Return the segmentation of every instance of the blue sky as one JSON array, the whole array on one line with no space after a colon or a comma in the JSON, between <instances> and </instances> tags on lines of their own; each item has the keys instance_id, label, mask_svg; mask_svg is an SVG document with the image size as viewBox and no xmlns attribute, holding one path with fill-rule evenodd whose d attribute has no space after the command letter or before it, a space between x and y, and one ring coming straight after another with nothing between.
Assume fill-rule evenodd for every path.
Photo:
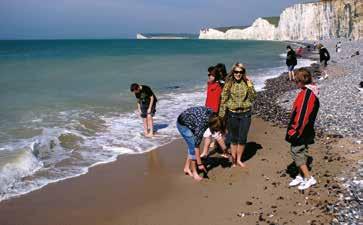
<instances>
[{"instance_id":1,"label":"blue sky","mask_svg":"<svg viewBox=\"0 0 363 225\"><path fill-rule=\"evenodd\" d=\"M293 4L303 2L299 0L177 0L156 0L152 1L142 0L0 0L0 39L52 39L75 38L133 38L137 32L146 33L160 33L164 32L179 33L197 33L201 27L213 27L250 24L256 18L262 16L272 16L279 15L283 9Z\"/></svg>"}]
</instances>

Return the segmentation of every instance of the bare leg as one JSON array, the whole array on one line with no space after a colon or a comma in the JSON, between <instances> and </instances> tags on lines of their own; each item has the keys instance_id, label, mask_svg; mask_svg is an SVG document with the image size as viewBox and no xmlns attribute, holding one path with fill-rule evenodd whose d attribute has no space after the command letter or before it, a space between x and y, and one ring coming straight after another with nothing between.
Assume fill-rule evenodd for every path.
<instances>
[{"instance_id":1,"label":"bare leg","mask_svg":"<svg viewBox=\"0 0 363 225\"><path fill-rule=\"evenodd\" d=\"M295 75L294 71L291 72L292 76L292 80L295 80Z\"/></svg>"},{"instance_id":2,"label":"bare leg","mask_svg":"<svg viewBox=\"0 0 363 225\"><path fill-rule=\"evenodd\" d=\"M289 80L292 81L292 76L290 70L288 73Z\"/></svg>"},{"instance_id":3,"label":"bare leg","mask_svg":"<svg viewBox=\"0 0 363 225\"><path fill-rule=\"evenodd\" d=\"M244 152L245 146L246 145L238 145L237 150L237 164L241 167L243 168L246 167L245 164L243 164L241 160Z\"/></svg>"},{"instance_id":4,"label":"bare leg","mask_svg":"<svg viewBox=\"0 0 363 225\"><path fill-rule=\"evenodd\" d=\"M210 146L211 141L212 141L210 137L206 137L204 140L203 152L202 153L200 156L202 158L207 156L208 154L209 144Z\"/></svg>"},{"instance_id":5,"label":"bare leg","mask_svg":"<svg viewBox=\"0 0 363 225\"><path fill-rule=\"evenodd\" d=\"M203 178L199 176L198 172L197 171L196 165L196 161L191 161L191 166L193 178L197 181L201 181Z\"/></svg>"},{"instance_id":6,"label":"bare leg","mask_svg":"<svg viewBox=\"0 0 363 225\"><path fill-rule=\"evenodd\" d=\"M309 179L311 176L309 172L308 168L305 164L303 165L302 165L299 167L301 172L302 172L302 173L304 177L304 178Z\"/></svg>"},{"instance_id":7,"label":"bare leg","mask_svg":"<svg viewBox=\"0 0 363 225\"><path fill-rule=\"evenodd\" d=\"M186 175L193 176L193 175L190 169L191 163L191 159L189 159L188 155L187 157L184 168L184 172Z\"/></svg>"},{"instance_id":8,"label":"bare leg","mask_svg":"<svg viewBox=\"0 0 363 225\"><path fill-rule=\"evenodd\" d=\"M232 160L233 167L237 166L237 149L238 145L234 144L231 144L231 148Z\"/></svg>"},{"instance_id":9,"label":"bare leg","mask_svg":"<svg viewBox=\"0 0 363 225\"><path fill-rule=\"evenodd\" d=\"M148 136L148 123L147 118L145 118L143 119L144 127L144 135L147 136Z\"/></svg>"},{"instance_id":10,"label":"bare leg","mask_svg":"<svg viewBox=\"0 0 363 225\"><path fill-rule=\"evenodd\" d=\"M153 137L153 119L151 115L147 115L147 121L148 135L146 136L150 137Z\"/></svg>"}]
</instances>

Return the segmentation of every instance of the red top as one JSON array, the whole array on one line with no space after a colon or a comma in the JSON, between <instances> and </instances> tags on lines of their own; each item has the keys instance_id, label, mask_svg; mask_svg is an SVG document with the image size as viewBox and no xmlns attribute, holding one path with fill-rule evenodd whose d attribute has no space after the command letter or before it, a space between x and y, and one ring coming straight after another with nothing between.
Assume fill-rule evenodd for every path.
<instances>
[{"instance_id":1,"label":"red top","mask_svg":"<svg viewBox=\"0 0 363 225\"><path fill-rule=\"evenodd\" d=\"M214 83L208 83L207 91L206 106L207 107L213 110L213 112L214 112L218 113L220 104L220 96L221 98L222 89L221 85L217 82L212 82Z\"/></svg>"}]
</instances>

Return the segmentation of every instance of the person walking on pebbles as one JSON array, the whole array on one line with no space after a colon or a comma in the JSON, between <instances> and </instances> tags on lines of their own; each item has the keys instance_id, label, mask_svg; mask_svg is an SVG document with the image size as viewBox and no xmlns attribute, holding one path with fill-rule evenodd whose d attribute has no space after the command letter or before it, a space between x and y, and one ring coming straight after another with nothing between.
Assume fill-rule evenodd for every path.
<instances>
[{"instance_id":1,"label":"person walking on pebbles","mask_svg":"<svg viewBox=\"0 0 363 225\"><path fill-rule=\"evenodd\" d=\"M143 118L144 128L144 135L147 137L153 137L154 134L153 129L153 116L155 116L157 99L155 95L149 86L144 85L140 85L136 83L132 83L130 87L130 91L134 93L136 98L137 98L137 110L140 117Z\"/></svg>"},{"instance_id":2,"label":"person walking on pebbles","mask_svg":"<svg viewBox=\"0 0 363 225\"><path fill-rule=\"evenodd\" d=\"M306 68L302 68L297 70L295 79L297 87L301 89L296 98L293 104L293 109L292 109L290 122L287 129L286 139L291 145L291 152L292 158L299 169L299 175L294 178L289 184L290 187L297 186L299 190L304 190L318 183L310 173L307 166L307 162L309 145L313 144L315 136L314 125L319 108L319 100L314 91L309 89L310 85L312 82L312 75Z\"/></svg>"},{"instance_id":3,"label":"person walking on pebbles","mask_svg":"<svg viewBox=\"0 0 363 225\"><path fill-rule=\"evenodd\" d=\"M251 109L254 101L257 95L253 84L246 74L246 68L240 63L236 63L233 67L226 83L223 89L221 97L221 104L219 112L220 117L227 118L227 127L230 137L233 166L245 167L245 164L241 162L244 151L251 122L251 116L252 114Z\"/></svg>"},{"instance_id":4,"label":"person walking on pebbles","mask_svg":"<svg viewBox=\"0 0 363 225\"><path fill-rule=\"evenodd\" d=\"M321 79L326 79L328 78L328 74L326 70L327 70L328 61L330 60L330 55L328 51L322 44L318 44L317 49L318 47L319 52L320 62L322 69L322 75L323 75Z\"/></svg>"},{"instance_id":5,"label":"person walking on pebbles","mask_svg":"<svg viewBox=\"0 0 363 225\"><path fill-rule=\"evenodd\" d=\"M288 76L290 81L295 80L294 69L297 64L297 59L295 51L293 50L291 46L287 46L287 51L286 64L288 68Z\"/></svg>"}]
</instances>

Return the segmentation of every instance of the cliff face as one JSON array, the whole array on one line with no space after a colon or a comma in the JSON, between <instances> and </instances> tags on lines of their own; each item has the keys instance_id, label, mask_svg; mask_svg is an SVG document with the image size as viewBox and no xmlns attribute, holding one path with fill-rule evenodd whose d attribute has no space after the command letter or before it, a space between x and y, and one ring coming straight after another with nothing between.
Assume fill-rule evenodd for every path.
<instances>
[{"instance_id":1,"label":"cliff face","mask_svg":"<svg viewBox=\"0 0 363 225\"><path fill-rule=\"evenodd\" d=\"M277 28L267 20L260 18L255 21L252 26L245 29L233 29L223 32L211 29L201 31L199 38L204 40L206 36L209 39L242 39L265 40L314 40L336 38L342 38L363 39L363 0L332 0L323 2L300 4L295 5L284 10L280 16L280 20Z\"/></svg>"},{"instance_id":2,"label":"cliff face","mask_svg":"<svg viewBox=\"0 0 363 225\"><path fill-rule=\"evenodd\" d=\"M361 39L363 34L362 26L363 26L363 0L333 0L331 1L327 1L315 3L303 4L298 4L284 10L281 15L276 38L279 40L314 40L336 38L344 38Z\"/></svg>"},{"instance_id":3,"label":"cliff face","mask_svg":"<svg viewBox=\"0 0 363 225\"><path fill-rule=\"evenodd\" d=\"M262 40L274 40L276 36L276 27L268 22L267 20L260 18L258 18L251 26L243 30L237 29L228 30L225 34L225 38L228 39L243 39Z\"/></svg>"}]
</instances>

